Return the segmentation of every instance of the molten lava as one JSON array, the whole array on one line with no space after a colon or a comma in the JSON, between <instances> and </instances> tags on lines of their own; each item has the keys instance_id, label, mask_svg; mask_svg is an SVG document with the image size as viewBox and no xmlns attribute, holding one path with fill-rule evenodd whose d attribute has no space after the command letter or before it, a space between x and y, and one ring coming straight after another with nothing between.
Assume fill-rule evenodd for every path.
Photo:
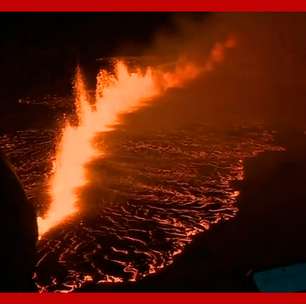
<instances>
[{"instance_id":1,"label":"molten lava","mask_svg":"<svg viewBox=\"0 0 306 304\"><path fill-rule=\"evenodd\" d=\"M126 64L119 60L115 65L114 74L102 69L97 76L96 99L95 108L89 104L88 93L80 68L77 68L74 82L75 88L75 98L78 122L78 126L73 126L70 122L66 121L60 142L57 149L54 172L50 180L51 204L46 216L38 218L39 232L41 236L51 228L78 211L76 204L78 198L76 190L87 183L84 166L101 153L95 149L92 143L93 139L98 132L103 132L114 129L120 122L123 115L133 112L153 102L154 98L162 94L169 88L179 87L196 78L202 73L210 71L224 59L224 50L235 46L234 38L229 38L223 43L216 43L204 65L199 66L186 58L182 58L170 69L148 67L144 70L140 69L130 72Z\"/></svg>"}]
</instances>

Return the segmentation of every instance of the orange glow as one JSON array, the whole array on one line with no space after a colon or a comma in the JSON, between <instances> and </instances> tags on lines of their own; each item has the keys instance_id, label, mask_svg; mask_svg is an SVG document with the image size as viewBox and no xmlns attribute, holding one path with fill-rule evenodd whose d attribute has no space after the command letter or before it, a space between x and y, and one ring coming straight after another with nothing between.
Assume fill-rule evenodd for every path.
<instances>
[{"instance_id":1,"label":"orange glow","mask_svg":"<svg viewBox=\"0 0 306 304\"><path fill-rule=\"evenodd\" d=\"M42 235L48 230L59 223L64 218L71 214L75 213L77 209L74 203L77 199L75 190L85 179L83 166L94 154L94 150L90 142L91 136L87 121L90 119L91 110L87 101L87 93L85 85L83 81L80 69L77 68L75 79L75 93L77 114L79 121L79 125L75 128L66 120L61 139L57 148L56 159L54 165L54 173L49 182L52 200L47 214L44 218L38 217L39 234Z\"/></svg>"},{"instance_id":2,"label":"orange glow","mask_svg":"<svg viewBox=\"0 0 306 304\"><path fill-rule=\"evenodd\" d=\"M49 181L50 185L51 203L49 209L44 217L38 218L39 232L41 236L54 226L62 222L65 218L78 212L76 202L78 198L76 190L87 183L84 166L96 157L101 155L100 151L95 150L92 141L97 133L112 130L119 124L124 114L133 112L153 102L154 98L162 94L170 88L183 86L187 82L196 78L201 73L209 71L206 67L210 66L210 71L215 65L223 60L225 48L234 47L233 37L222 44L217 44L213 49L206 63L200 67L186 58L180 59L171 70L149 67L144 70L138 69L132 72L128 71L128 66L122 61L116 61L114 74L102 70L97 74L96 98L95 109L89 103L88 94L80 68L77 68L75 78L75 97L78 125L74 126L67 121L64 126L61 139L57 149L54 167L54 173Z\"/></svg>"}]
</instances>

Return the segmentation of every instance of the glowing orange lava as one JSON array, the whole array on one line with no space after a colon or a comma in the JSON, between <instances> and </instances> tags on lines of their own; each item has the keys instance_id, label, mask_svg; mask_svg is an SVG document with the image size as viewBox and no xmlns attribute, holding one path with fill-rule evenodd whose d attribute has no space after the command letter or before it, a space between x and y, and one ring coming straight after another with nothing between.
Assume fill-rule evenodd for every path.
<instances>
[{"instance_id":1,"label":"glowing orange lava","mask_svg":"<svg viewBox=\"0 0 306 304\"><path fill-rule=\"evenodd\" d=\"M179 60L171 70L149 67L144 70L140 69L130 72L127 65L122 61L117 61L114 74L102 69L97 76L96 99L95 109L89 104L88 95L81 71L77 68L75 79L75 92L78 126L73 126L68 120L64 126L61 139L57 149L54 172L50 180L51 204L46 216L38 218L39 234L42 235L67 217L76 213L78 209L76 205L77 197L76 190L87 183L84 166L102 152L96 150L92 144L93 139L97 133L114 129L120 122L123 115L137 110L153 102L154 98L162 94L169 88L178 87L195 78L201 73L211 71L216 64L223 60L225 48L235 47L233 38L229 38L222 44L216 44L204 65L198 66L185 58Z\"/></svg>"}]
</instances>

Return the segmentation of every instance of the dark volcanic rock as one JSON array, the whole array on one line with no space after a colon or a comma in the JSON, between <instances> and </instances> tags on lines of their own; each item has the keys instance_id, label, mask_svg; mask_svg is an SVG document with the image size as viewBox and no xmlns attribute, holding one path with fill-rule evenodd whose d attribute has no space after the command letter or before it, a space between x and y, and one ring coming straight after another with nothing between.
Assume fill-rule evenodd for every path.
<instances>
[{"instance_id":1,"label":"dark volcanic rock","mask_svg":"<svg viewBox=\"0 0 306 304\"><path fill-rule=\"evenodd\" d=\"M37 236L37 225L35 212L33 206L29 203L23 190L22 186L10 165L3 155L0 154L0 235L1 248L0 253L0 267L1 271L0 284L0 291L29 291L34 290L35 286L32 280L33 266L34 268Z\"/></svg>"}]
</instances>

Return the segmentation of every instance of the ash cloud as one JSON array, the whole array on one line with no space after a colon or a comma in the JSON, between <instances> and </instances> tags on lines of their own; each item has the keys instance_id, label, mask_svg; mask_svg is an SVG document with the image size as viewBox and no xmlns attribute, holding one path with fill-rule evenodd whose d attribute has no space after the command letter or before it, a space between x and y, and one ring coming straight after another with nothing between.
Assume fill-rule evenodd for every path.
<instances>
[{"instance_id":1,"label":"ash cloud","mask_svg":"<svg viewBox=\"0 0 306 304\"><path fill-rule=\"evenodd\" d=\"M153 43L143 54L149 58L158 58L158 64L173 62L184 56L198 65L203 65L216 44L221 42L230 36L234 36L237 41L237 46L232 49L225 50L224 60L209 73L204 73L200 77L183 88L171 90L151 107L131 116L127 122L134 130L178 127L191 123L215 123L221 126L234 123L251 122L262 122L274 127L291 128L304 128L305 124L306 104L306 79L304 75L306 64L306 14L245 14L225 14L181 15L173 15L173 27L157 34ZM157 64L153 59L152 64Z\"/></svg>"}]
</instances>

